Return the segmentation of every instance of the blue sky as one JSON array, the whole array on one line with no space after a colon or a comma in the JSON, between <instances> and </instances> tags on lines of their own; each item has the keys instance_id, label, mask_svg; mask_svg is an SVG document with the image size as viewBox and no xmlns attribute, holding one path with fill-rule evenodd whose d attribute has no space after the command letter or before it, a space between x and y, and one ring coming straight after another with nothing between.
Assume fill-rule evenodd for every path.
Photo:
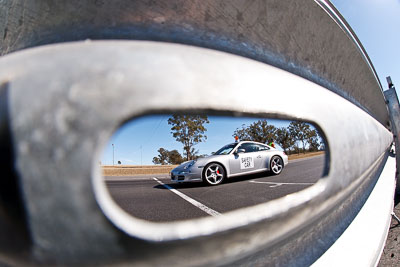
<instances>
[{"instance_id":1,"label":"blue sky","mask_svg":"<svg viewBox=\"0 0 400 267\"><path fill-rule=\"evenodd\" d=\"M399 96L400 82L400 0L330 0L350 25L358 37L367 52L375 68L384 90L387 89L386 77L390 75L396 88L397 93Z\"/></svg>"},{"instance_id":2,"label":"blue sky","mask_svg":"<svg viewBox=\"0 0 400 267\"><path fill-rule=\"evenodd\" d=\"M397 94L400 86L400 0L332 0L332 2L351 26L367 52L375 68L384 90L387 89L386 77L391 76L393 82L397 89ZM138 119L125 125L117 131L106 146L101 160L103 164L112 164L113 158L112 144L114 144L114 160L116 164L119 159L124 164L145 165L152 164L152 158L158 154L157 150L161 147L169 150L176 149L182 154L182 145L174 140L170 132L170 126L167 122L168 115L163 116L155 116ZM234 141L232 135L235 129L244 124L248 125L258 119L251 118L231 119L223 118L210 118L210 123L207 127L207 142L198 144L196 148L202 154L209 154L226 144ZM267 121L278 127L287 126L289 122Z\"/></svg>"}]
</instances>

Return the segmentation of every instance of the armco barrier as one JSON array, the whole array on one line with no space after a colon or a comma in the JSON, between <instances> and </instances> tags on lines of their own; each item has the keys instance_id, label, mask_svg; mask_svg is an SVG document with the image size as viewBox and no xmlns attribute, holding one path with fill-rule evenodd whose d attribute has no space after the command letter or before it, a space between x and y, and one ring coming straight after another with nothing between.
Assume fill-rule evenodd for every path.
<instances>
[{"instance_id":1,"label":"armco barrier","mask_svg":"<svg viewBox=\"0 0 400 267\"><path fill-rule=\"evenodd\" d=\"M195 1L172 1L155 3L151 1L123 1L82 3L78 1L55 3L48 1L1 1L0 30L4 30L0 48L3 55L0 59L1 105L1 137L4 169L8 171L0 190L0 250L0 262L13 265L84 264L193 265L309 265L323 258L362 212L377 188L386 188L390 197L394 188L394 164L388 153L393 138L389 129L389 114L379 81L360 43L332 6L325 1L236 1ZM128 119L147 114L173 111L196 112L218 115L252 115L309 121L318 127L327 143L328 152L324 177L314 186L280 199L227 213L223 216L162 224L147 222L129 216L115 205L105 187L98 162L102 148L115 129ZM374 265L379 258L388 224L392 204L389 198L374 210L382 219L377 226L380 240L363 252L369 255L368 264ZM61 44L54 43L86 39L130 39L123 41L83 41ZM42 44L50 45L27 49Z\"/></svg>"}]
</instances>

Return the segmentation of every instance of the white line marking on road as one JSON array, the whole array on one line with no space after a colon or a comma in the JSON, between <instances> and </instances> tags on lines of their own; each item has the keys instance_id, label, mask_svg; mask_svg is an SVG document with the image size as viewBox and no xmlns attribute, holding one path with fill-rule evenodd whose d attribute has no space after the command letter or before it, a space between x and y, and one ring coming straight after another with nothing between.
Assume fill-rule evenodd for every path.
<instances>
[{"instance_id":1,"label":"white line marking on road","mask_svg":"<svg viewBox=\"0 0 400 267\"><path fill-rule=\"evenodd\" d=\"M176 194L193 205L202 210L208 214L215 217L216 216L221 216L222 214L212 209L193 199L184 194L177 190L164 183L155 177L153 177L153 179L166 188L172 192Z\"/></svg>"},{"instance_id":2,"label":"white line marking on road","mask_svg":"<svg viewBox=\"0 0 400 267\"><path fill-rule=\"evenodd\" d=\"M315 183L286 183L270 182L265 182L250 180L252 181L248 181L251 183L268 184L272 185L268 187L273 188L283 185L312 185Z\"/></svg>"}]
</instances>

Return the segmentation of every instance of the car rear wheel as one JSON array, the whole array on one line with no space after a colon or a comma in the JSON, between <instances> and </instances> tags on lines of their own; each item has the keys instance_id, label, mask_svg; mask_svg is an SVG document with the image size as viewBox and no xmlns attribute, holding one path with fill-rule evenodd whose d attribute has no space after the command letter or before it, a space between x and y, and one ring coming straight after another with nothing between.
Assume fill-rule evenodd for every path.
<instances>
[{"instance_id":1,"label":"car rear wheel","mask_svg":"<svg viewBox=\"0 0 400 267\"><path fill-rule=\"evenodd\" d=\"M222 183L225 178L225 171L223 167L219 164L217 163L212 163L208 165L207 165L203 173L203 181L210 185L217 185Z\"/></svg>"},{"instance_id":2,"label":"car rear wheel","mask_svg":"<svg viewBox=\"0 0 400 267\"><path fill-rule=\"evenodd\" d=\"M283 169L283 165L284 166L282 158L278 156L273 156L270 161L270 170L273 175L277 175L281 173Z\"/></svg>"}]
</instances>

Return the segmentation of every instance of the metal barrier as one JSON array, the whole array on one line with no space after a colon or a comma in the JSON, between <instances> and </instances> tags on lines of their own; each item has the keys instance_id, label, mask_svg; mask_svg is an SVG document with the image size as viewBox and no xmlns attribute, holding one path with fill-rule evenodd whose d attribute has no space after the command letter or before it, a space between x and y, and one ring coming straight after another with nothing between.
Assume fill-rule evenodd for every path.
<instances>
[{"instance_id":1,"label":"metal barrier","mask_svg":"<svg viewBox=\"0 0 400 267\"><path fill-rule=\"evenodd\" d=\"M19 51L0 57L1 106L1 140L7 161L3 168L10 170L0 191L0 238L0 258L0 262L13 265L38 264L112 264L165 265L310 265L323 255L347 228L373 191L386 162L393 135L386 129L389 116L379 83L373 70L353 42L321 7L321 2L294 3L287 1L260 1L246 6L246 2L201 2L169 1L165 3L115 1L111 4L98 1L86 4L71 1L62 4L10 1L3 1L0 20L4 34L0 46L3 54L39 44L90 38L101 39L112 38L143 39L174 42L183 44L148 41L90 41L52 45ZM269 115L275 118L301 119L318 126L329 146L326 176L315 185L303 191L263 204L231 212L222 217L161 224L146 222L129 216L114 204L105 188L97 162L102 148L115 129L128 119L146 114L169 111L192 111L219 114ZM382 244L375 244L371 263L378 258ZM264 102L272 97L281 101ZM265 11L268 16L253 16ZM230 101L218 101L222 97Z\"/></svg>"},{"instance_id":2,"label":"metal barrier","mask_svg":"<svg viewBox=\"0 0 400 267\"><path fill-rule=\"evenodd\" d=\"M392 82L390 77L387 77L389 90L384 91L385 100L386 99L391 121L391 126L394 137L396 152L400 150L400 134L399 136L400 127L399 122L400 124L400 109L399 100L394 86ZM400 167L400 158L398 157L397 158L396 165ZM396 175L397 178L399 172L397 168Z\"/></svg>"}]
</instances>

